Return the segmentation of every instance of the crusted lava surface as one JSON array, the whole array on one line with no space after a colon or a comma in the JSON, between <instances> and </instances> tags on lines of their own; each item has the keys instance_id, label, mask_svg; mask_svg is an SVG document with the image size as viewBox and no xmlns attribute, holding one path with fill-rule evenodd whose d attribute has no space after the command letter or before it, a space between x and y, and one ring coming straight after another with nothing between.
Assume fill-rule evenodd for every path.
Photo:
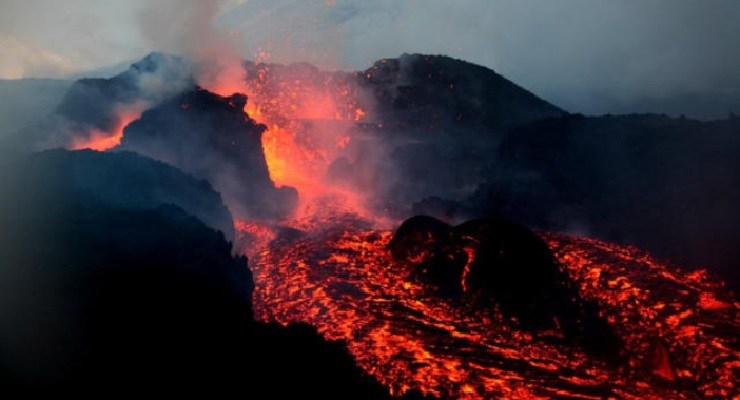
<instances>
[{"instance_id":1,"label":"crusted lava surface","mask_svg":"<svg viewBox=\"0 0 740 400\"><path fill-rule=\"evenodd\" d=\"M418 218L395 231L363 228L350 216L344 222L338 217L318 231L293 230L291 235L276 235L254 251L255 317L284 324L299 322L311 324L326 338L344 340L360 366L398 394L413 390L441 397L464 398L682 398L725 397L733 395L737 362L737 304L720 283L703 271L688 273L658 261L637 248L557 234L533 233L515 224L492 220L479 220L452 227L428 218ZM602 329L614 339L595 343ZM536 324L523 323L535 308ZM468 304L468 292L474 292L479 300ZM618 346L618 358L604 347ZM461 278L466 267L478 273ZM260 230L245 226L253 236ZM445 259L437 265L428 263L435 259ZM450 245L456 252L448 259ZM449 285L440 291L439 282ZM523 266L532 260L540 264Z\"/></svg>"}]
</instances>

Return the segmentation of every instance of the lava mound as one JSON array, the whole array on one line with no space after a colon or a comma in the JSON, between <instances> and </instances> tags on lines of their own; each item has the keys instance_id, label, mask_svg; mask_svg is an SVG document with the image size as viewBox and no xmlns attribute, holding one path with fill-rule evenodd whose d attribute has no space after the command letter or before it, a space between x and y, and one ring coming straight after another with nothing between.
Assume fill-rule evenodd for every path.
<instances>
[{"instance_id":1,"label":"lava mound","mask_svg":"<svg viewBox=\"0 0 740 400\"><path fill-rule=\"evenodd\" d=\"M413 276L426 284L432 291L445 296L462 298L475 305L498 305L505 315L517 317L524 323L537 326L547 321L552 313L551 307L564 298L568 288L566 276L558 266L546 243L525 227L516 223L500 219L486 218L471 220L453 227L429 216L416 216L405 221L398 229L389 245L393 260L411 265Z\"/></svg>"},{"instance_id":2,"label":"lava mound","mask_svg":"<svg viewBox=\"0 0 740 400\"><path fill-rule=\"evenodd\" d=\"M394 261L409 266L411 278L421 281L432 293L456 300L475 309L498 308L504 317L516 320L523 329L534 330L559 328L567 339L596 346L602 351L608 349L609 356L618 354L619 340L611 334L609 326L599 318L595 307L581 299L563 268L558 264L547 244L528 228L508 220L489 218L474 219L454 227L429 216L416 216L405 221L397 230L388 246Z\"/></svg>"}]
</instances>

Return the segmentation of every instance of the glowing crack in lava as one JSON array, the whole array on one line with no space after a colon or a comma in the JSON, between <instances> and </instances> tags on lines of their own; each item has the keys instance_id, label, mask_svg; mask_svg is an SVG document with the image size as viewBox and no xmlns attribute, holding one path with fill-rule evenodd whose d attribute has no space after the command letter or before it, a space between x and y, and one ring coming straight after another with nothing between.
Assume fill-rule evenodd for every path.
<instances>
[{"instance_id":1,"label":"glowing crack in lava","mask_svg":"<svg viewBox=\"0 0 740 400\"><path fill-rule=\"evenodd\" d=\"M254 298L256 318L284 323L306 322L316 327L326 338L345 341L359 364L398 395L414 388L437 396L459 398L547 398L556 397L590 399L611 398L668 398L731 397L740 361L737 354L738 306L703 270L689 274L670 268L637 249L595 240L548 234L541 234L578 287L582 298L598 303L602 315L624 341L630 360L620 367L612 367L576 349L521 330L495 312L469 313L449 301L430 295L390 258L387 249L392 231L334 227L296 241L273 240L252 263L257 284Z\"/></svg>"},{"instance_id":2,"label":"glowing crack in lava","mask_svg":"<svg viewBox=\"0 0 740 400\"><path fill-rule=\"evenodd\" d=\"M119 145L123 136L123 132L126 126L141 116L141 110L137 108L122 110L117 116L117 121L115 125L112 129L105 131L98 129L92 129L86 137L76 137L68 147L70 150L90 149L100 151L105 151Z\"/></svg>"}]
</instances>

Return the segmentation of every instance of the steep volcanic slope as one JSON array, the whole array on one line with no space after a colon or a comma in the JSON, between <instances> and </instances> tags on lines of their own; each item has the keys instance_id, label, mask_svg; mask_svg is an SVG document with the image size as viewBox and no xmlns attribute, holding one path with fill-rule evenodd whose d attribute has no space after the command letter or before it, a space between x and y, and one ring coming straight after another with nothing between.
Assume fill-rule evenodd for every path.
<instances>
[{"instance_id":1,"label":"steep volcanic slope","mask_svg":"<svg viewBox=\"0 0 740 400\"><path fill-rule=\"evenodd\" d=\"M171 164L202 179L207 179L221 194L234 214L240 218L266 219L282 217L294 208L297 197L295 190L288 188L276 189L270 180L261 141L265 127L258 124L243 112L248 98L238 94L224 98L199 88L185 92L143 113L141 117L126 127L118 149L131 150Z\"/></svg>"},{"instance_id":2,"label":"steep volcanic slope","mask_svg":"<svg viewBox=\"0 0 740 400\"><path fill-rule=\"evenodd\" d=\"M373 66L361 73L356 74L358 84L364 89L370 90L378 105L371 110L370 120L389 126L397 125L413 128L437 127L442 129L462 124L480 127L490 132L500 132L539 119L563 115L563 111L539 98L534 94L506 79L489 68L439 55L405 54L396 59L385 59L375 62Z\"/></svg>"},{"instance_id":3,"label":"steep volcanic slope","mask_svg":"<svg viewBox=\"0 0 740 400\"><path fill-rule=\"evenodd\" d=\"M543 118L561 116L564 111L544 101L488 68L443 56L406 54L396 59L380 60L367 70L355 74L359 96L359 105L366 110L359 136L366 141L369 136L380 143L374 145L383 150L380 158L372 151L350 148L357 156L348 160L340 160L334 171L337 178L360 188L370 183L378 188L385 201L406 205L429 196L437 196L460 200L468 196L487 178L484 166L496 161L498 146L511 128ZM358 184L354 176L364 177ZM372 165L375 171L369 172L368 165ZM356 144L368 146L359 140Z\"/></svg>"},{"instance_id":4,"label":"steep volcanic slope","mask_svg":"<svg viewBox=\"0 0 740 400\"><path fill-rule=\"evenodd\" d=\"M513 131L500 150L499 163L490 166L490 182L482 186L472 201L472 212L506 215L528 224L552 231L575 229L604 239L635 244L663 258L667 258L687 267L709 267L732 283L738 281L737 266L740 254L737 244L740 237L740 160L740 119L706 122L670 118L656 115L588 117L575 116L540 121Z\"/></svg>"},{"instance_id":5,"label":"steep volcanic slope","mask_svg":"<svg viewBox=\"0 0 740 400\"><path fill-rule=\"evenodd\" d=\"M193 85L189 64L183 59L176 56L156 52L148 55L125 71L111 78L82 79L75 82L66 94L56 109L58 115L72 122L82 129L94 129L104 132L111 132L119 123L122 110L136 110L140 113L143 106L150 106L168 98Z\"/></svg>"}]
</instances>

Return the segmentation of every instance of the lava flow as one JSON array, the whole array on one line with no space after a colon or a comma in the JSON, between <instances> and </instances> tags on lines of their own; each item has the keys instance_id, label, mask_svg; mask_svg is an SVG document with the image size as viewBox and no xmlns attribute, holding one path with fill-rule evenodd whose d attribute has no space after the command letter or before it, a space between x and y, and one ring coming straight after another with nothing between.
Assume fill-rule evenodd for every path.
<instances>
[{"instance_id":1,"label":"lava flow","mask_svg":"<svg viewBox=\"0 0 740 400\"><path fill-rule=\"evenodd\" d=\"M142 111L137 108L133 108L121 111L117 117L117 121L115 125L112 129L105 131L98 129L92 129L89 133L87 137L83 137L75 138L69 147L70 150L90 149L100 151L106 151L120 144L124 130L127 125L140 117Z\"/></svg>"},{"instance_id":2,"label":"lava flow","mask_svg":"<svg viewBox=\"0 0 740 400\"><path fill-rule=\"evenodd\" d=\"M239 84L208 88L224 95L241 91L250 96L244 112L268 128L261 139L271 179L278 186L296 187L300 197L300 210L285 221L236 221L237 245L249 255L255 279L254 306L256 319L287 324L301 322L310 324L329 339L344 341L360 366L398 395L414 389L433 396L476 399L491 398L657 398L729 397L734 393L735 371L740 366L736 341L738 305L720 284L708 278L704 272L685 273L659 262L637 249L594 240L541 233L583 299L598 306L599 314L623 341L626 358L616 365L592 356L578 346L565 343L557 331L534 332L521 329L495 309L475 312L429 292L390 257L387 247L393 233L379 228L362 204L363 195L333 185L325 179L330 163L340 156L350 140L351 126L365 115L346 76L318 72L306 66L282 66L255 64L247 66L247 79Z\"/></svg>"},{"instance_id":3,"label":"lava flow","mask_svg":"<svg viewBox=\"0 0 740 400\"><path fill-rule=\"evenodd\" d=\"M582 298L598 303L601 313L625 343L629 361L618 367L610 366L573 347L519 329L496 312L468 313L449 301L429 294L391 259L386 249L392 235L391 231L334 227L294 241L276 239L252 262L256 283L254 299L256 317L262 320L276 320L284 324L304 322L315 326L326 338L345 341L359 364L398 395L413 388L440 397L467 398L661 398L728 397L734 392L735 370L740 364L736 350L737 304L722 292L722 286L709 279L703 271L688 274L659 263L641 251L596 240L549 234L542 235L579 289ZM345 227L357 222L348 220Z\"/></svg>"}]
</instances>

